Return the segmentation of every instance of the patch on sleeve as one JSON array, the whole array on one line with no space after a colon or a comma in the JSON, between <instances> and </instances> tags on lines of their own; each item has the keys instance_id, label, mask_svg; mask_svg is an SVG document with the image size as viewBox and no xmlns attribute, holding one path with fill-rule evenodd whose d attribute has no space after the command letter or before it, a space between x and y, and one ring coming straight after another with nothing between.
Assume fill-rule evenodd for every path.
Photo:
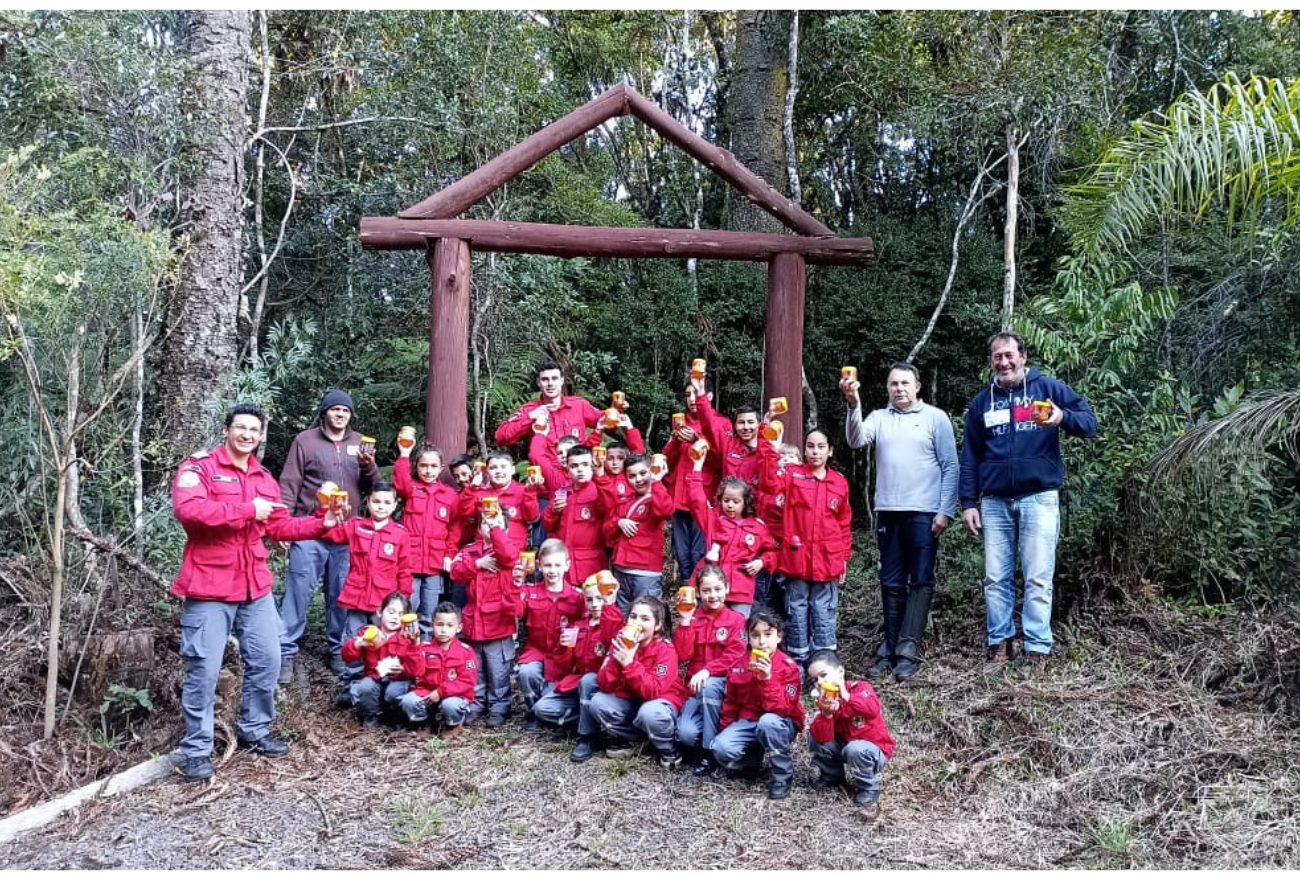
<instances>
[{"instance_id":1,"label":"patch on sleeve","mask_svg":"<svg viewBox=\"0 0 1300 879\"><path fill-rule=\"evenodd\" d=\"M465 663L467 669L476 669L475 659L467 659L466 664Z\"/></svg>"},{"instance_id":2,"label":"patch on sleeve","mask_svg":"<svg viewBox=\"0 0 1300 879\"><path fill-rule=\"evenodd\" d=\"M863 728L866 724L865 718L858 716L854 716L851 721L851 725L856 728Z\"/></svg>"},{"instance_id":3,"label":"patch on sleeve","mask_svg":"<svg viewBox=\"0 0 1300 879\"><path fill-rule=\"evenodd\" d=\"M660 676L665 676L667 673L667 665L662 663L656 666L656 674Z\"/></svg>"},{"instance_id":4,"label":"patch on sleeve","mask_svg":"<svg viewBox=\"0 0 1300 879\"><path fill-rule=\"evenodd\" d=\"M180 475L177 481L177 487L184 489L192 488L200 485L201 481L200 474L197 469L190 469L186 468Z\"/></svg>"},{"instance_id":5,"label":"patch on sleeve","mask_svg":"<svg viewBox=\"0 0 1300 879\"><path fill-rule=\"evenodd\" d=\"M787 684L786 688L787 695L792 697L796 697L798 693L798 688L793 684Z\"/></svg>"}]
</instances>

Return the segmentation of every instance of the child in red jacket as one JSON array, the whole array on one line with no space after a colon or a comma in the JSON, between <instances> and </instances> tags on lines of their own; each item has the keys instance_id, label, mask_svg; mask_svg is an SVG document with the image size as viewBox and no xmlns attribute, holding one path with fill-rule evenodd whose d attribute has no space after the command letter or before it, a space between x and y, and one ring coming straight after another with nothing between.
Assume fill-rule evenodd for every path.
<instances>
[{"instance_id":1,"label":"child in red jacket","mask_svg":"<svg viewBox=\"0 0 1300 879\"><path fill-rule=\"evenodd\" d=\"M460 547L456 543L461 531L458 491L439 479L443 466L443 456L439 449L426 445L413 454L412 448L399 446L399 459L393 467L393 485L403 502L402 523L409 534L413 574L412 608L419 614L421 630L426 637L430 633L433 612L443 597L450 595L450 585L446 576L452 557Z\"/></svg>"},{"instance_id":2,"label":"child in red jacket","mask_svg":"<svg viewBox=\"0 0 1300 879\"><path fill-rule=\"evenodd\" d=\"M851 551L849 487L844 477L828 467L833 453L827 432L817 429L807 432L804 450L805 463L786 465L783 476L778 476L778 453L770 441L759 442L761 492L784 497L783 540L777 556L776 571L785 577L786 598L785 615L789 623L787 646L791 657L803 664L811 649L836 648L839 590Z\"/></svg>"},{"instance_id":3,"label":"child in red jacket","mask_svg":"<svg viewBox=\"0 0 1300 879\"><path fill-rule=\"evenodd\" d=\"M528 524L539 519L538 492L537 486L521 484L514 479L514 458L507 452L498 450L490 453L486 459L486 476L482 485L466 488L460 495L460 515L471 521L478 522L482 519L482 499L486 497L496 497L500 508L506 513L511 539L521 552L528 545L529 533Z\"/></svg>"},{"instance_id":4,"label":"child in red jacket","mask_svg":"<svg viewBox=\"0 0 1300 879\"><path fill-rule=\"evenodd\" d=\"M378 625L368 626L342 644L341 654L345 663L362 665L361 675L349 684L352 705L364 728L379 726L382 709L395 707L408 692L412 682L424 671L424 659L419 647L418 624L404 625L402 617L410 613L409 600L400 592L392 592L378 603Z\"/></svg>"},{"instance_id":5,"label":"child in red jacket","mask_svg":"<svg viewBox=\"0 0 1300 879\"><path fill-rule=\"evenodd\" d=\"M403 711L412 724L420 725L428 720L429 706L437 706L442 722L441 738L454 739L462 733L474 701L477 678L477 662L473 651L456 637L461 630L461 611L453 602L445 601L436 606L431 616L432 640L420 645L424 668L400 703Z\"/></svg>"},{"instance_id":6,"label":"child in red jacket","mask_svg":"<svg viewBox=\"0 0 1300 879\"><path fill-rule=\"evenodd\" d=\"M549 536L559 538L567 549L569 563L565 582L575 589L591 575L607 567L608 559L602 527L603 517L603 504L597 484L593 479L593 453L589 447L575 444L566 452L567 477L553 490L551 500L542 518L543 527Z\"/></svg>"},{"instance_id":7,"label":"child in red jacket","mask_svg":"<svg viewBox=\"0 0 1300 879\"><path fill-rule=\"evenodd\" d=\"M349 543L350 566L338 598L338 605L345 610L344 640L351 639L371 621L373 615L389 593L400 592L409 600L413 591L408 532L391 518L396 506L396 492L390 482L375 482L367 501L369 517L350 519L326 531L322 539L337 543Z\"/></svg>"},{"instance_id":8,"label":"child in red jacket","mask_svg":"<svg viewBox=\"0 0 1300 879\"><path fill-rule=\"evenodd\" d=\"M589 711L606 738L605 753L609 757L630 756L635 753L635 741L647 737L664 768L676 768L681 762L675 743L676 718L686 697L686 689L679 676L677 652L668 637L666 610L661 598L645 595L633 600L628 610L625 627L616 636L597 674L598 691L591 698Z\"/></svg>"},{"instance_id":9,"label":"child in red jacket","mask_svg":"<svg viewBox=\"0 0 1300 879\"><path fill-rule=\"evenodd\" d=\"M630 455L627 460L626 474L633 493L629 499L617 505L605 521L606 538L613 548L612 570L619 583L617 602L620 609L626 609L634 599L643 595L661 596L662 592L664 524L673 513L673 500L659 480L651 476L648 462L644 455Z\"/></svg>"},{"instance_id":10,"label":"child in red jacket","mask_svg":"<svg viewBox=\"0 0 1300 879\"><path fill-rule=\"evenodd\" d=\"M706 554L705 561L716 565L724 571L729 585L728 607L747 616L754 602L756 576L765 569L770 570L775 566L776 546L764 522L754 516L754 497L750 484L735 476L726 476L719 485L716 504L710 504L703 491L702 472L705 454L694 461L694 469L687 475L688 497L691 511L705 535Z\"/></svg>"},{"instance_id":11,"label":"child in red jacket","mask_svg":"<svg viewBox=\"0 0 1300 879\"><path fill-rule=\"evenodd\" d=\"M853 802L860 807L878 802L881 772L894 752L895 744L884 719L881 704L871 685L865 681L847 681L843 664L833 650L819 650L810 655L807 677L818 687L817 712L811 725L809 746L814 766L820 771L812 786L814 790L824 790L843 784L847 778L857 787Z\"/></svg>"},{"instance_id":12,"label":"child in red jacket","mask_svg":"<svg viewBox=\"0 0 1300 879\"><path fill-rule=\"evenodd\" d=\"M764 606L752 611L747 627L750 652L728 675L720 720L720 731L713 741L712 752L717 763L729 770L753 778L760 773L764 751L768 756L772 772L767 796L771 799L782 799L788 796L793 780L792 743L803 725L805 714L800 700L801 674L798 664L778 648L784 633L784 623L780 616Z\"/></svg>"},{"instance_id":13,"label":"child in red jacket","mask_svg":"<svg viewBox=\"0 0 1300 879\"><path fill-rule=\"evenodd\" d=\"M575 752L585 746L585 752L573 761L581 762L591 756L590 739L597 730L589 709L590 699L596 690L597 672L606 655L610 643L623 624L623 618L613 603L606 600L593 577L583 588L584 616L572 621L567 632L562 632L560 646L564 648L556 658L553 670L548 666L545 673L547 682L543 694L533 707L534 715L540 722L563 728L576 727L579 739Z\"/></svg>"},{"instance_id":14,"label":"child in red jacket","mask_svg":"<svg viewBox=\"0 0 1300 879\"><path fill-rule=\"evenodd\" d=\"M453 561L450 573L454 581L467 583L467 600L463 618L467 644L475 653L480 672L475 691L475 699L467 724L487 712L486 725L491 728L502 726L509 714L510 700L510 670L515 657L514 637L517 618L521 611L519 585L515 578L521 543L511 536L505 507L501 506L493 518L480 517L479 538L463 548Z\"/></svg>"},{"instance_id":15,"label":"child in red jacket","mask_svg":"<svg viewBox=\"0 0 1300 879\"><path fill-rule=\"evenodd\" d=\"M566 575L571 565L564 541L551 537L540 548L537 555L537 564L542 576L542 584L524 584L522 592L524 634L522 651L519 656L516 680L527 710L525 729L531 731L541 730L541 724L534 714L535 704L559 677L561 665L567 660L573 644L563 644L562 639L571 641L575 634L572 629L584 615L583 595L579 590L568 584Z\"/></svg>"},{"instance_id":16,"label":"child in red jacket","mask_svg":"<svg viewBox=\"0 0 1300 879\"><path fill-rule=\"evenodd\" d=\"M691 749L702 748L704 755L691 771L698 777L710 775L717 769L710 749L717 732L727 676L730 670L742 662L747 650L744 616L723 604L728 595L727 577L720 567L707 563L695 571L695 586L684 586L678 591L677 606L679 614L674 634L674 644L679 656L686 662L686 683L691 695L684 704L678 720L677 741ZM697 595L682 594L692 589Z\"/></svg>"}]
</instances>

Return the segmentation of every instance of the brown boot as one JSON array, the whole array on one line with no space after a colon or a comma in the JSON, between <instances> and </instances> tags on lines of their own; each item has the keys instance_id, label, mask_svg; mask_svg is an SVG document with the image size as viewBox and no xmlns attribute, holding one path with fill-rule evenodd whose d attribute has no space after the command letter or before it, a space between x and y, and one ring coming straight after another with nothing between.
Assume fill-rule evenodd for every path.
<instances>
[{"instance_id":1,"label":"brown boot","mask_svg":"<svg viewBox=\"0 0 1300 879\"><path fill-rule=\"evenodd\" d=\"M998 644L988 646L986 660L983 667L983 673L987 676L1000 673L1006 666L1011 654L1011 639L1006 639Z\"/></svg>"}]
</instances>

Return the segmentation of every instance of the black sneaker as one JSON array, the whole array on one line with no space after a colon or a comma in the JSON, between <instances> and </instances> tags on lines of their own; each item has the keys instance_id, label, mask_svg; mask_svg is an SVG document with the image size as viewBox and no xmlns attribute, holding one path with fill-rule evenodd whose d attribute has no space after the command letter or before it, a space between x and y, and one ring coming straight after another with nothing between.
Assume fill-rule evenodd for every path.
<instances>
[{"instance_id":1,"label":"black sneaker","mask_svg":"<svg viewBox=\"0 0 1300 879\"><path fill-rule=\"evenodd\" d=\"M184 764L183 775L185 781L194 781L205 780L213 777L214 773L213 765L209 756L187 757Z\"/></svg>"},{"instance_id":2,"label":"black sneaker","mask_svg":"<svg viewBox=\"0 0 1300 879\"><path fill-rule=\"evenodd\" d=\"M591 736L579 736L577 741L569 756L570 761L577 763L584 762L594 756L597 749Z\"/></svg>"},{"instance_id":3,"label":"black sneaker","mask_svg":"<svg viewBox=\"0 0 1300 879\"><path fill-rule=\"evenodd\" d=\"M706 755L692 768L691 773L694 777L701 778L714 776L720 767L711 755Z\"/></svg>"},{"instance_id":4,"label":"black sneaker","mask_svg":"<svg viewBox=\"0 0 1300 879\"><path fill-rule=\"evenodd\" d=\"M658 756L659 764L662 768L673 770L678 769L682 764L682 759L679 753L675 749L663 752L660 752Z\"/></svg>"},{"instance_id":5,"label":"black sneaker","mask_svg":"<svg viewBox=\"0 0 1300 879\"><path fill-rule=\"evenodd\" d=\"M486 728L498 728L506 723L506 717L504 714L490 713L485 723Z\"/></svg>"},{"instance_id":6,"label":"black sneaker","mask_svg":"<svg viewBox=\"0 0 1300 879\"><path fill-rule=\"evenodd\" d=\"M254 741L239 739L238 748L256 753L269 758L277 758L287 755L291 747L286 743L268 734Z\"/></svg>"},{"instance_id":7,"label":"black sneaker","mask_svg":"<svg viewBox=\"0 0 1300 879\"><path fill-rule=\"evenodd\" d=\"M901 658L894 668L894 679L899 682L907 680L916 675L921 670L921 664L913 658Z\"/></svg>"},{"instance_id":8,"label":"black sneaker","mask_svg":"<svg viewBox=\"0 0 1300 879\"><path fill-rule=\"evenodd\" d=\"M770 781L768 793L768 798L772 800L777 800L786 798L789 794L792 786L792 778L774 778Z\"/></svg>"},{"instance_id":9,"label":"black sneaker","mask_svg":"<svg viewBox=\"0 0 1300 879\"><path fill-rule=\"evenodd\" d=\"M877 804L879 797L879 790L875 790L859 788L853 798L854 804L858 806L867 806Z\"/></svg>"},{"instance_id":10,"label":"black sneaker","mask_svg":"<svg viewBox=\"0 0 1300 879\"><path fill-rule=\"evenodd\" d=\"M380 727L380 720L378 716L372 716L363 717L361 723L363 729L374 729Z\"/></svg>"},{"instance_id":11,"label":"black sneaker","mask_svg":"<svg viewBox=\"0 0 1300 879\"><path fill-rule=\"evenodd\" d=\"M335 706L342 709L351 708L353 705L353 700L350 685L345 682L340 688L336 694L335 701Z\"/></svg>"},{"instance_id":12,"label":"black sneaker","mask_svg":"<svg viewBox=\"0 0 1300 879\"><path fill-rule=\"evenodd\" d=\"M544 728L542 722L534 716L529 716L525 722L523 728L525 731L534 732L540 731Z\"/></svg>"},{"instance_id":13,"label":"black sneaker","mask_svg":"<svg viewBox=\"0 0 1300 879\"><path fill-rule=\"evenodd\" d=\"M328 661L328 668L333 674L339 677L343 677L348 674L348 667L339 655L332 655Z\"/></svg>"},{"instance_id":14,"label":"black sneaker","mask_svg":"<svg viewBox=\"0 0 1300 879\"><path fill-rule=\"evenodd\" d=\"M839 787L842 782L832 778L823 774L819 774L813 781L811 785L812 790L820 792L832 789Z\"/></svg>"},{"instance_id":15,"label":"black sneaker","mask_svg":"<svg viewBox=\"0 0 1300 879\"><path fill-rule=\"evenodd\" d=\"M606 756L610 758L618 758L631 757L637 754L639 749L636 742L618 739L612 739L607 744L605 750Z\"/></svg>"}]
</instances>

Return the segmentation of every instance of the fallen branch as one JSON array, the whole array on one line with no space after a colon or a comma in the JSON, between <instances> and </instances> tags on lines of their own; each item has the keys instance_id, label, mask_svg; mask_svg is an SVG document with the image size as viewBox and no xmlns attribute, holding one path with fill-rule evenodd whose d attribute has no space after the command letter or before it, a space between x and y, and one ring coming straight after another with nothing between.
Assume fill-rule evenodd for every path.
<instances>
[{"instance_id":1,"label":"fallen branch","mask_svg":"<svg viewBox=\"0 0 1300 879\"><path fill-rule=\"evenodd\" d=\"M102 538L83 528L74 527L69 527L69 532L76 538L117 559L155 585L165 590L169 590L172 586L169 582L145 563L139 560L128 550L109 540Z\"/></svg>"}]
</instances>

